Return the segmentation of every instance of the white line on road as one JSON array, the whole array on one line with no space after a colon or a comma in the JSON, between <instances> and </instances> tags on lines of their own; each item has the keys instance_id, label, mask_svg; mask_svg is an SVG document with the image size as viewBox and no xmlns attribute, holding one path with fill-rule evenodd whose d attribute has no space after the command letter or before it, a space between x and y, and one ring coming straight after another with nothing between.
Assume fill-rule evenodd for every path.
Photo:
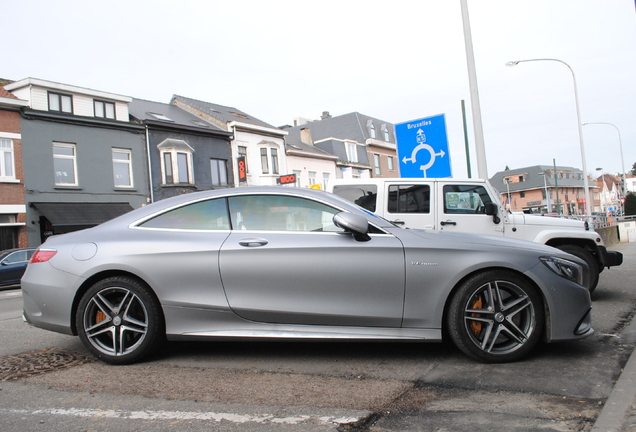
<instances>
[{"instance_id":1,"label":"white line on road","mask_svg":"<svg viewBox=\"0 0 636 432\"><path fill-rule=\"evenodd\" d=\"M220 422L224 420L239 424L252 422L256 423L285 424L295 425L305 422L317 423L327 425L334 424L338 425L352 423L362 419L357 417L344 417L303 415L288 417L278 417L272 414L263 414L253 415L226 413L167 411L131 411L84 409L53 409L28 410L0 409L0 412L23 415L58 415L95 418L130 419L153 420L199 420Z\"/></svg>"}]
</instances>

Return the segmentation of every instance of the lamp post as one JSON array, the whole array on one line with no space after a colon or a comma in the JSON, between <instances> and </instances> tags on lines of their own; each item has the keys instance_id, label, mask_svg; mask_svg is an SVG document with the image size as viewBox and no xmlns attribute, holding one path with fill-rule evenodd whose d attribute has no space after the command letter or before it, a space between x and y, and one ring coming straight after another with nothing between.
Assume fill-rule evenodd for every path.
<instances>
[{"instance_id":1,"label":"lamp post","mask_svg":"<svg viewBox=\"0 0 636 432\"><path fill-rule=\"evenodd\" d=\"M606 186L604 176L604 172L602 167L598 167L597 169L596 167L596 171L601 171L601 183L602 183L601 187L600 200L601 212L605 212L605 208L604 208L603 204L605 193L604 194L605 186Z\"/></svg>"},{"instance_id":2,"label":"lamp post","mask_svg":"<svg viewBox=\"0 0 636 432\"><path fill-rule=\"evenodd\" d=\"M507 189L508 212L512 212L512 207L510 195L510 190L509 183L510 185L510 180L509 178L504 181L506 181Z\"/></svg>"},{"instance_id":3,"label":"lamp post","mask_svg":"<svg viewBox=\"0 0 636 432\"><path fill-rule=\"evenodd\" d=\"M589 122L587 123L583 123L583 126L594 124L609 125L615 128L618 134L619 142L619 146L621 158L622 172L623 176L622 193L623 197L625 197L626 186L626 179L623 152L621 136L619 128L615 125L611 123L607 122Z\"/></svg>"},{"instance_id":4,"label":"lamp post","mask_svg":"<svg viewBox=\"0 0 636 432\"><path fill-rule=\"evenodd\" d=\"M541 171L543 172L538 173L538 175L543 176L544 182L544 187L546 199L546 206L548 213L552 213L551 208L550 201L548 193L546 177L546 175L545 171Z\"/></svg>"},{"instance_id":5,"label":"lamp post","mask_svg":"<svg viewBox=\"0 0 636 432\"><path fill-rule=\"evenodd\" d=\"M565 65L571 72L573 81L578 130L579 134L579 138L583 172L584 178L584 189L586 204L586 215L591 217L589 186L587 172L585 153L582 130L582 125L579 106L578 90L577 87L576 78L573 69L565 62L559 59L545 58L538 59L527 59L507 62L505 66L513 67L522 62L547 61L551 61L558 62Z\"/></svg>"}]
</instances>

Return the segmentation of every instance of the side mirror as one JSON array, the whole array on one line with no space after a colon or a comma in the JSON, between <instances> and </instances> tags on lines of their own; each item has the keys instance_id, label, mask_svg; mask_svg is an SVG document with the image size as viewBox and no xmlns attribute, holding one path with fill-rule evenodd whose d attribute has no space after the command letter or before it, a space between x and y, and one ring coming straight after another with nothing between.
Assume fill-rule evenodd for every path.
<instances>
[{"instance_id":1,"label":"side mirror","mask_svg":"<svg viewBox=\"0 0 636 432\"><path fill-rule=\"evenodd\" d=\"M368 241L371 239L368 233L368 220L362 216L346 212L341 212L334 215L333 219L334 225L345 230L346 231L352 233L355 239L359 241Z\"/></svg>"},{"instance_id":2,"label":"side mirror","mask_svg":"<svg viewBox=\"0 0 636 432\"><path fill-rule=\"evenodd\" d=\"M493 203L487 203L486 205L485 203L486 210L486 214L489 215L493 216L493 222L498 225L501 221L498 215L498 205Z\"/></svg>"}]
</instances>

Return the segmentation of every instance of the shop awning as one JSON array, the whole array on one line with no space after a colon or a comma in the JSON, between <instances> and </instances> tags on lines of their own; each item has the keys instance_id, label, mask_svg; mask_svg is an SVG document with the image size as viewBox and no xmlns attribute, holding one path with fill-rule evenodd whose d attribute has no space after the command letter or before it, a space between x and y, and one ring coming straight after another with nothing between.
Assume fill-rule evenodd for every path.
<instances>
[{"instance_id":1,"label":"shop awning","mask_svg":"<svg viewBox=\"0 0 636 432\"><path fill-rule=\"evenodd\" d=\"M133 210L129 203L75 203L71 202L61 203L53 203L35 202L30 204L49 220L52 225L61 227L66 226L94 226L112 219Z\"/></svg>"}]
</instances>

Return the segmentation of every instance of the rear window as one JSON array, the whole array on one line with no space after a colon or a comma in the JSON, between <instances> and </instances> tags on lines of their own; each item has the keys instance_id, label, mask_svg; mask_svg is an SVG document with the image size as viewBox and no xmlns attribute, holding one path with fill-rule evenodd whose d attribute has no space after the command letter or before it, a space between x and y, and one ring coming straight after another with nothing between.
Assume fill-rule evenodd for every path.
<instances>
[{"instance_id":1,"label":"rear window","mask_svg":"<svg viewBox=\"0 0 636 432\"><path fill-rule=\"evenodd\" d=\"M372 212L376 212L377 190L377 186L373 185L336 185L333 189L333 193L368 210Z\"/></svg>"}]
</instances>

